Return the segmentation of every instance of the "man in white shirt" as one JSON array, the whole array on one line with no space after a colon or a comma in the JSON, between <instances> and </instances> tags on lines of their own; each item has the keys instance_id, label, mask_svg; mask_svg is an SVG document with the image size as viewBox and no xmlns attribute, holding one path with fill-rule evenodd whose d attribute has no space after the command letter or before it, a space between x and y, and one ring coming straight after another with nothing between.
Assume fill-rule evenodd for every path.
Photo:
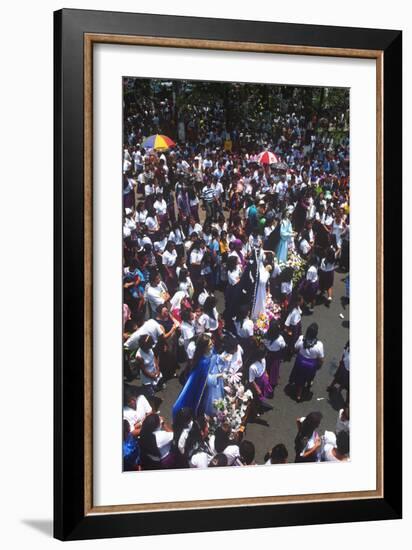
<instances>
[{"instance_id":1,"label":"man in white shirt","mask_svg":"<svg viewBox=\"0 0 412 550\"><path fill-rule=\"evenodd\" d=\"M159 274L155 272L151 274L149 278L149 282L145 290L145 294L151 310L152 319L155 315L158 306L163 304L167 302L170 298L168 290L165 284L161 279Z\"/></svg>"},{"instance_id":2,"label":"man in white shirt","mask_svg":"<svg viewBox=\"0 0 412 550\"><path fill-rule=\"evenodd\" d=\"M141 336L146 335L151 336L155 344L156 344L160 336L164 334L164 328L154 319L149 319L142 324L128 339L124 344L124 348L129 351L133 351L138 349L139 345L139 340Z\"/></svg>"},{"instance_id":3,"label":"man in white shirt","mask_svg":"<svg viewBox=\"0 0 412 550\"><path fill-rule=\"evenodd\" d=\"M126 404L123 409L123 418L128 421L130 427L130 431L136 435L140 432L140 427L142 423L146 416L152 412L152 408L144 395L137 396L132 394L129 389L125 398Z\"/></svg>"}]
</instances>

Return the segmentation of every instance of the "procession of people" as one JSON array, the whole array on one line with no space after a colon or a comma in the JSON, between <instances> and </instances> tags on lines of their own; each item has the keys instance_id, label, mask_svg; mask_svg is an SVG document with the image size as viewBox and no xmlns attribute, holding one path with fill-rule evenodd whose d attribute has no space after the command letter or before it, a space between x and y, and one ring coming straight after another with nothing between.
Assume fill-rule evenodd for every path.
<instances>
[{"instance_id":1,"label":"procession of people","mask_svg":"<svg viewBox=\"0 0 412 550\"><path fill-rule=\"evenodd\" d=\"M297 430L294 449L288 448L269 430L266 456L257 456L255 444L248 436L248 427L272 412L281 382L296 403L307 402L318 371L322 366L328 345L315 321L302 330L302 316L312 316L317 308L330 308L334 295L335 271L343 273L349 289L349 143L347 110L341 105L310 110L282 87L272 87L273 101L258 116L247 118L243 111L234 116L235 107L220 101L190 90L185 105L176 106L176 90L182 94L182 84L169 82L164 91L158 80L151 83L152 95L144 97L139 79L124 79L123 216L123 347L124 357L123 462L125 470L210 467L297 462L345 461L349 459L349 341L341 351L341 360L325 391L341 393L342 399L334 431L320 429L322 414L315 410L303 417L289 419L291 432ZM177 380L180 388L171 410L163 410L161 398ZM282 362L293 361L287 380L282 371Z\"/></svg>"}]
</instances>

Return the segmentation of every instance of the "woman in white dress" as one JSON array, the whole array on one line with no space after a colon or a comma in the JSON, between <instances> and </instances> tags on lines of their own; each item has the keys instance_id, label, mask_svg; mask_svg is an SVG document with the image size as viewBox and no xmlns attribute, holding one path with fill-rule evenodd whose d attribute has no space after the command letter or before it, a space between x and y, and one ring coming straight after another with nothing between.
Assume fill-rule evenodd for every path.
<instances>
[{"instance_id":1,"label":"woman in white dress","mask_svg":"<svg viewBox=\"0 0 412 550\"><path fill-rule=\"evenodd\" d=\"M270 264L266 264L264 260L264 254L263 250L261 250L255 254L257 254L258 269L258 275L256 284L255 297L252 312L252 319L255 320L263 313L265 312L266 306L267 287L272 267Z\"/></svg>"}]
</instances>

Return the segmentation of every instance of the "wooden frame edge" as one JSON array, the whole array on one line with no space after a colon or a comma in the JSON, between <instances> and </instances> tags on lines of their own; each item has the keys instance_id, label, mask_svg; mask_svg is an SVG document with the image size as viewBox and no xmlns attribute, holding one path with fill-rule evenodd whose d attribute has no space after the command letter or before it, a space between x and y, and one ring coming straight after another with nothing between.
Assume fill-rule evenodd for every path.
<instances>
[{"instance_id":1,"label":"wooden frame edge","mask_svg":"<svg viewBox=\"0 0 412 550\"><path fill-rule=\"evenodd\" d=\"M84 263L85 267L84 280L84 337L85 341L84 350L84 400L85 422L84 445L84 510L85 516L113 513L148 512L199 509L286 504L349 500L364 500L376 498L384 498L383 471L383 324L384 320L383 299L383 148L383 51L343 48L332 48L194 39L91 33L84 33L84 40ZM92 207L93 149L93 43L98 43L183 48L305 55L376 59L376 176L377 196L376 200L377 274L376 318L377 324L376 347L377 354L376 389L376 409L377 419L376 446L377 454L376 490L318 494L259 497L232 499L221 499L124 505L93 506L93 451L92 436L93 414L93 336L92 327L93 305L93 224ZM382 254L378 253L382 247Z\"/></svg>"},{"instance_id":2,"label":"wooden frame edge","mask_svg":"<svg viewBox=\"0 0 412 550\"><path fill-rule=\"evenodd\" d=\"M84 40L84 175L84 303L84 360L85 364L84 373L84 409L85 415L84 452L85 456L84 463L84 511L87 516L93 505L93 436L88 437L88 431L92 435L93 423L93 193L93 53L93 45L92 41Z\"/></svg>"},{"instance_id":3,"label":"wooden frame edge","mask_svg":"<svg viewBox=\"0 0 412 550\"><path fill-rule=\"evenodd\" d=\"M384 494L384 455L383 451L384 433L384 397L383 393L384 381L384 211L383 207L384 195L384 133L383 129L384 121L384 105L383 96L384 74L384 54L382 51L376 60L376 274L376 362L376 416L377 420L376 433L376 446L377 466L380 462L381 467L376 470L376 484L382 498Z\"/></svg>"}]
</instances>

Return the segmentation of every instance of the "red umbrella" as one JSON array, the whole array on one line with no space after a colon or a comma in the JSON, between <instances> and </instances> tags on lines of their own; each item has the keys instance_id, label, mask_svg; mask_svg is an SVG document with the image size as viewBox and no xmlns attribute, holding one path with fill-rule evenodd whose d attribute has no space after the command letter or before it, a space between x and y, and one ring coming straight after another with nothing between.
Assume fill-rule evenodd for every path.
<instances>
[{"instance_id":1,"label":"red umbrella","mask_svg":"<svg viewBox=\"0 0 412 550\"><path fill-rule=\"evenodd\" d=\"M266 165L273 164L277 164L281 163L281 159L271 151L264 151L258 155L256 160L259 164Z\"/></svg>"}]
</instances>

